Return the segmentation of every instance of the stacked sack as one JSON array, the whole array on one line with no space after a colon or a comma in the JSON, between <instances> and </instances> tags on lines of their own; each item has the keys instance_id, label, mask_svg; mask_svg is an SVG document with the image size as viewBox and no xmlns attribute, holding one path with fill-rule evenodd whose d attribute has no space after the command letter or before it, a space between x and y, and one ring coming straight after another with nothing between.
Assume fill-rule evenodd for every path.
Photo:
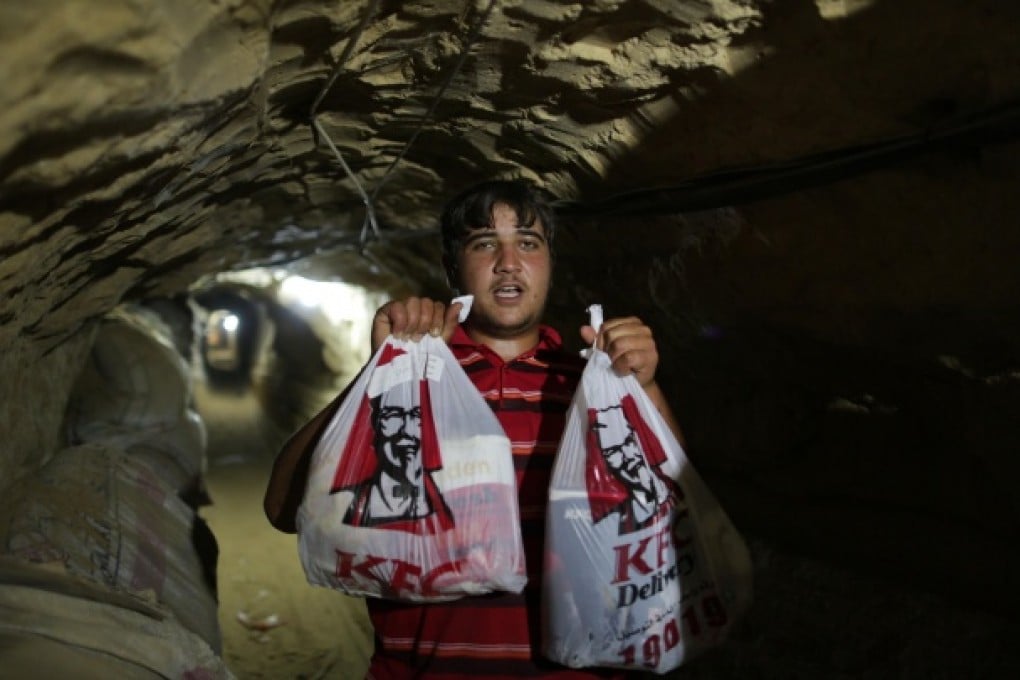
<instances>
[{"instance_id":1,"label":"stacked sack","mask_svg":"<svg viewBox=\"0 0 1020 680\"><path fill-rule=\"evenodd\" d=\"M232 677L219 656L221 645L215 589L215 540L193 505L202 494L207 432L199 415L192 409L188 364L170 341L170 333L155 315L140 308L121 308L102 321L89 360L72 391L65 422L69 443L0 502L0 640L20 643L0 646L3 665L29 664L39 675L45 669L74 668L77 677Z\"/></svg>"},{"instance_id":2,"label":"stacked sack","mask_svg":"<svg viewBox=\"0 0 1020 680\"><path fill-rule=\"evenodd\" d=\"M72 444L100 442L121 448L144 460L186 498L202 497L202 482L206 469L206 430L200 415L192 408L192 390L188 363L173 344L171 331L155 313L140 307L124 307L115 311L102 321L89 359L77 381L69 401L66 423L68 441Z\"/></svg>"}]
</instances>

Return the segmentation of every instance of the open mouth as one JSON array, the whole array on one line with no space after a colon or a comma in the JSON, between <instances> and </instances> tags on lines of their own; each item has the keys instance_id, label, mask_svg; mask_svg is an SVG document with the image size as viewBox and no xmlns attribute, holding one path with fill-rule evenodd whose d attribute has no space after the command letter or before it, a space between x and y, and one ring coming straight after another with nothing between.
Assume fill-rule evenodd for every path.
<instances>
[{"instance_id":1,"label":"open mouth","mask_svg":"<svg viewBox=\"0 0 1020 680\"><path fill-rule=\"evenodd\" d=\"M523 290L521 286L517 284L505 284L494 289L493 295L499 299L515 299L521 296Z\"/></svg>"}]
</instances>

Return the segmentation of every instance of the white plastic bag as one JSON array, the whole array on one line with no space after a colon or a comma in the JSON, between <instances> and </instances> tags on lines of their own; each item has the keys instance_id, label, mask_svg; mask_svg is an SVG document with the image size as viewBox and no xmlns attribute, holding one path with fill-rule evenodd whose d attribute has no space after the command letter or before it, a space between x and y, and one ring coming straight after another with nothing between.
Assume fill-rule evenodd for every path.
<instances>
[{"instance_id":1,"label":"white plastic bag","mask_svg":"<svg viewBox=\"0 0 1020 680\"><path fill-rule=\"evenodd\" d=\"M307 579L312 584L335 588L350 594L413 601L439 601L500 590L520 592L526 581L515 477L510 442L499 423L442 339L427 336L420 341L401 341L391 336L382 344L343 401L313 453L306 491L297 516L300 555Z\"/></svg>"},{"instance_id":2,"label":"white plastic bag","mask_svg":"<svg viewBox=\"0 0 1020 680\"><path fill-rule=\"evenodd\" d=\"M551 478L547 526L543 591L543 651L549 658L571 667L604 666L666 673L701 652L722 642L732 625L745 612L751 597L751 563L746 545L689 462L676 439L634 376L617 377L606 353L593 349L572 403Z\"/></svg>"}]
</instances>

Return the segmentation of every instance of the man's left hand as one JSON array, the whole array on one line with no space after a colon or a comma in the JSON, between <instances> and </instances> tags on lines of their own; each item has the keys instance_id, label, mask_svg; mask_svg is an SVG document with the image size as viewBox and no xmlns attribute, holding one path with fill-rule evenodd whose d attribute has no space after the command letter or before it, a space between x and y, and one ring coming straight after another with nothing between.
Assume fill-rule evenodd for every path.
<instances>
[{"instance_id":1,"label":"man's left hand","mask_svg":"<svg viewBox=\"0 0 1020 680\"><path fill-rule=\"evenodd\" d=\"M641 385L646 388L654 383L659 357L651 329L636 317L622 317L605 321L598 332L597 347L609 355L614 371L619 375L633 374ZM582 339L589 345L597 338L594 329L586 325L581 328Z\"/></svg>"},{"instance_id":2,"label":"man's left hand","mask_svg":"<svg viewBox=\"0 0 1020 680\"><path fill-rule=\"evenodd\" d=\"M655 377L659 356L651 329L636 317L610 319L603 323L597 336L597 347L608 354L612 362L613 371L622 376L630 373L634 375L682 446L686 445L683 433L660 387L655 381ZM585 342L590 345L596 340L596 334L592 326L582 326L581 335Z\"/></svg>"}]
</instances>

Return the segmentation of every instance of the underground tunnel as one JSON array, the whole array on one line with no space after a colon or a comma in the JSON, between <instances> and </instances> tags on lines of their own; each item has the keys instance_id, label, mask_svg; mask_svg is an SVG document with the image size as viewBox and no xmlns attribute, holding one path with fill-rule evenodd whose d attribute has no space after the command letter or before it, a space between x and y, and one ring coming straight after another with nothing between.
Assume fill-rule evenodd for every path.
<instances>
[{"instance_id":1,"label":"underground tunnel","mask_svg":"<svg viewBox=\"0 0 1020 680\"><path fill-rule=\"evenodd\" d=\"M546 321L578 352L588 305L640 318L653 329L661 357L657 378L686 434L686 453L751 549L754 603L722 644L669 674L676 678L1000 679L1020 674L1018 549L1020 457L1020 190L1020 4L995 0L484 0L403 2L296 0L53 0L0 6L0 342L0 677L362 678L374 643L363 600L306 583L293 536L272 529L261 506L273 459L285 439L339 393L369 359L370 318L384 302L417 294L447 301L452 294L440 263L439 213L446 201L480 178L526 179L550 193L559 225Z\"/></svg>"}]
</instances>

